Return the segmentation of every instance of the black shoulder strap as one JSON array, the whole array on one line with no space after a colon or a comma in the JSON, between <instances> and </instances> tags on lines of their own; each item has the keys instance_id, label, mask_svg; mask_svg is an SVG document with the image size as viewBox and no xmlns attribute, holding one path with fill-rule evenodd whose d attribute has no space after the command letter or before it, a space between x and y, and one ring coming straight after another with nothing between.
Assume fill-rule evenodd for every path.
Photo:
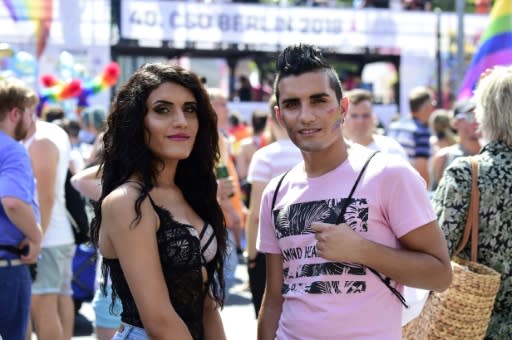
<instances>
[{"instance_id":1,"label":"black shoulder strap","mask_svg":"<svg viewBox=\"0 0 512 340\"><path fill-rule=\"evenodd\" d=\"M347 199L345 199L341 210L336 221L336 225L344 222L344 214L361 179L363 174L365 171L371 160L379 151L375 151L368 157L359 174L351 190ZM392 287L390 282L390 278L386 277L383 277L375 270L373 268L367 267L371 272L377 276L380 280L398 299L407 309L408 307L404 298L399 291ZM284 178L290 170L289 170L283 174L279 180L274 193L272 203L271 210L273 212L278 192Z\"/></svg>"},{"instance_id":2,"label":"black shoulder strap","mask_svg":"<svg viewBox=\"0 0 512 340\"><path fill-rule=\"evenodd\" d=\"M361 179L363 174L365 171L371 160L379 151L374 151L367 159L360 172L349 194L349 196L345 199L342 207L335 224L339 224L343 222L344 222L344 215L346 210L359 183Z\"/></svg>"},{"instance_id":3,"label":"black shoulder strap","mask_svg":"<svg viewBox=\"0 0 512 340\"><path fill-rule=\"evenodd\" d=\"M374 151L368 158L362 168L347 198L344 203L336 221L336 225L344 222L344 215L347 208L357 187L357 186L361 179L363 174L371 160L379 151ZM391 286L391 279L388 277L382 277L377 271L370 267L366 266L371 272L377 276L384 285L390 290L392 294L394 294L402 304L404 306L408 309L405 299L400 292Z\"/></svg>"},{"instance_id":4,"label":"black shoulder strap","mask_svg":"<svg viewBox=\"0 0 512 340\"><path fill-rule=\"evenodd\" d=\"M134 180L128 180L124 182L127 183L133 183L139 186L141 191L143 194L143 195L148 197L153 208L155 209L158 207L153 200L149 193L149 192L144 185L144 184Z\"/></svg>"},{"instance_id":5,"label":"black shoulder strap","mask_svg":"<svg viewBox=\"0 0 512 340\"><path fill-rule=\"evenodd\" d=\"M360 181L362 176L370 161L379 151L374 151L368 158L362 168L353 186L347 199L346 199L342 208L340 216L342 217L355 191L357 186ZM273 196L271 210L273 211L277 197L277 195L281 185L284 178L290 170L287 170L281 177L277 185ZM340 222L335 223L338 224L342 222ZM340 219L340 217L337 218Z\"/></svg>"},{"instance_id":6,"label":"black shoulder strap","mask_svg":"<svg viewBox=\"0 0 512 340\"><path fill-rule=\"evenodd\" d=\"M283 181L283 180L287 174L290 170L288 170L283 174L279 180L274 193L272 201L271 210L272 211L274 210L275 204L277 197L278 192Z\"/></svg>"}]
</instances>

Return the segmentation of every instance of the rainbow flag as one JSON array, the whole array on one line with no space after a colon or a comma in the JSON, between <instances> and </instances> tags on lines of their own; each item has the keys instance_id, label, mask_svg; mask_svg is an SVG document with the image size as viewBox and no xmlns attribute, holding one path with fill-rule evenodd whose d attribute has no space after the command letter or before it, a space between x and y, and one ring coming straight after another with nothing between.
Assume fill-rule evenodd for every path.
<instances>
[{"instance_id":1,"label":"rainbow flag","mask_svg":"<svg viewBox=\"0 0 512 340\"><path fill-rule=\"evenodd\" d=\"M8 10L11 17L14 21L27 20L33 21L35 25L36 55L38 59L45 49L50 32L52 22L53 4L53 0L3 0L4 4Z\"/></svg>"},{"instance_id":2,"label":"rainbow flag","mask_svg":"<svg viewBox=\"0 0 512 340\"><path fill-rule=\"evenodd\" d=\"M479 43L479 47L466 73L457 98L462 99L471 97L482 73L488 68L498 65L512 65L512 0L496 0L496 1L491 11L489 24L482 36Z\"/></svg>"}]
</instances>

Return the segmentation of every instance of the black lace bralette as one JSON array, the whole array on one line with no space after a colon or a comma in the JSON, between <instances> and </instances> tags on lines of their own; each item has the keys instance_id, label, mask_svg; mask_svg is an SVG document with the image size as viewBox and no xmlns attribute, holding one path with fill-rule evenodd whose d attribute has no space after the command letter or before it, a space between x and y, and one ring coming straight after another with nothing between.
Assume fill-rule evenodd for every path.
<instances>
[{"instance_id":1,"label":"black lace bralette","mask_svg":"<svg viewBox=\"0 0 512 340\"><path fill-rule=\"evenodd\" d=\"M157 232L157 242L161 265L171 302L177 313L186 324L194 339L203 339L204 335L203 320L202 322L204 300L213 275L213 266L207 265L215 258L217 251L217 243L213 227L209 223L205 223L200 233L192 226L175 221L171 213L166 209L155 204L150 195L146 193L160 220L160 226ZM121 299L123 307L121 318L123 322L139 327L144 327L134 301L118 259L103 258L105 269L111 276L113 292Z\"/></svg>"}]
</instances>

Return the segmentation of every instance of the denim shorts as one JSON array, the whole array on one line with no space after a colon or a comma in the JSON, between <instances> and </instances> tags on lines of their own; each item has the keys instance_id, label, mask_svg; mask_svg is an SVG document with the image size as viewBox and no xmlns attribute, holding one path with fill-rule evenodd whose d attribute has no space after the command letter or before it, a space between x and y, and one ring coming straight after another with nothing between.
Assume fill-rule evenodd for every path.
<instances>
[{"instance_id":1,"label":"denim shorts","mask_svg":"<svg viewBox=\"0 0 512 340\"><path fill-rule=\"evenodd\" d=\"M111 285L107 285L107 295L105 296L100 288L97 289L94 297L92 302L92 306L95 314L95 327L118 329L121 323L121 319L120 315L122 311L121 301L117 297L114 303L113 310L114 315L111 313L110 308L112 293L112 289Z\"/></svg>"},{"instance_id":2,"label":"denim shorts","mask_svg":"<svg viewBox=\"0 0 512 340\"><path fill-rule=\"evenodd\" d=\"M122 323L119 330L117 331L112 339L113 340L149 340L149 337L143 328L138 327L134 326L124 323Z\"/></svg>"}]
</instances>

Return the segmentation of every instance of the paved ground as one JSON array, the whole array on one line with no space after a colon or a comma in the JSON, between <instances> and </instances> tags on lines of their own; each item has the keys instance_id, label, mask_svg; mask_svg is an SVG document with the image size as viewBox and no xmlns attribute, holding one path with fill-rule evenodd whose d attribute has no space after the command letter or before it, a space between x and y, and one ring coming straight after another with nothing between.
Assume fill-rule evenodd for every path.
<instances>
[{"instance_id":1,"label":"paved ground","mask_svg":"<svg viewBox=\"0 0 512 340\"><path fill-rule=\"evenodd\" d=\"M246 289L247 275L247 270L245 265L238 265L236 275L237 282L230 292L231 293L221 314L224 324L224 326L228 340L256 340L256 321L253 308L251 301L251 293ZM90 320L94 320L94 314L90 304L86 303L82 306L80 313ZM96 339L94 334L89 336L79 336L73 337L73 340L91 340ZM33 340L37 339L34 335Z\"/></svg>"}]
</instances>

